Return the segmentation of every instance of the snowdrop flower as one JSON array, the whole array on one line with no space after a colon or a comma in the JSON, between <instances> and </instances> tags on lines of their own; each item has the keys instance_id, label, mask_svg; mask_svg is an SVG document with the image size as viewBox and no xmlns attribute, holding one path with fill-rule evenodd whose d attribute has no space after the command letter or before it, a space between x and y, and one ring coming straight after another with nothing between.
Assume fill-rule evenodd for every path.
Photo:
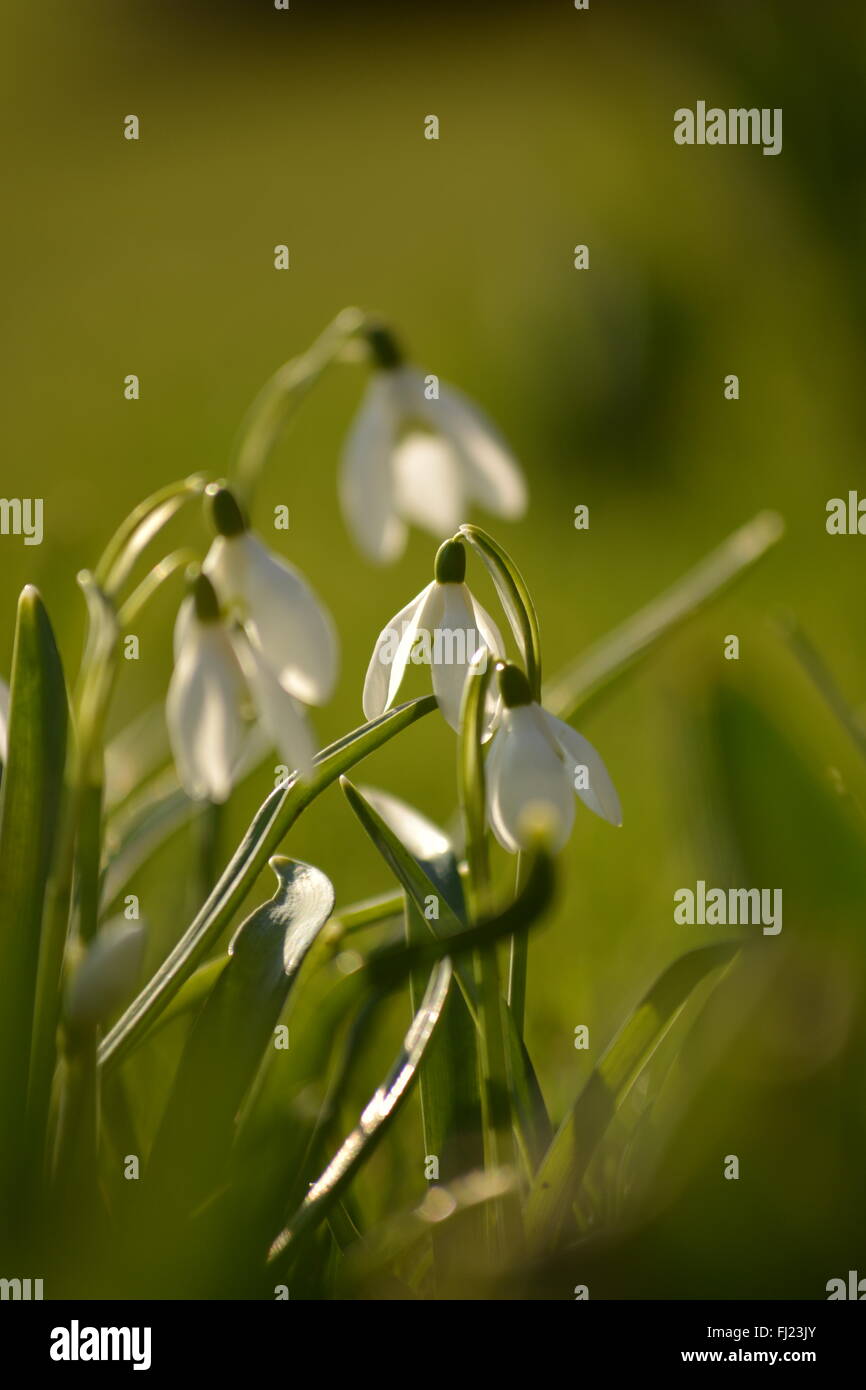
<instances>
[{"instance_id":1,"label":"snowdrop flower","mask_svg":"<svg viewBox=\"0 0 866 1390\"><path fill-rule=\"evenodd\" d=\"M617 826L621 824L621 808L615 788L598 753L583 736L533 702L526 676L515 666L504 662L498 669L502 708L500 721L492 740L486 768L488 815L495 836L505 849L515 852L529 845L535 820L549 824L553 850L561 849L570 835L574 818L574 792L591 810Z\"/></svg>"},{"instance_id":2,"label":"snowdrop flower","mask_svg":"<svg viewBox=\"0 0 866 1390\"><path fill-rule=\"evenodd\" d=\"M465 548L458 539L443 543L437 554L433 581L403 608L379 634L367 671L363 693L363 710L368 720L378 717L393 703L410 659L417 664L430 662L433 688L446 721L458 731L463 689L472 657L483 646L494 659L504 654L504 645L496 624L465 586Z\"/></svg>"},{"instance_id":3,"label":"snowdrop flower","mask_svg":"<svg viewBox=\"0 0 866 1390\"><path fill-rule=\"evenodd\" d=\"M238 615L250 639L275 674L282 688L304 704L323 704L331 695L337 675L337 639L332 619L298 571L271 552L249 530L238 503L227 488L212 484L208 489L216 535L202 567L225 607Z\"/></svg>"},{"instance_id":4,"label":"snowdrop flower","mask_svg":"<svg viewBox=\"0 0 866 1390\"><path fill-rule=\"evenodd\" d=\"M194 579L191 593L181 605L175 628L175 663L166 701L166 718L173 755L181 784L192 798L221 803L227 799L235 779L244 746L248 726L243 716L244 707L251 702L262 726L288 766L308 778L314 754L313 739L300 704L284 688L257 645L240 627L229 629L222 621L214 588L203 572Z\"/></svg>"},{"instance_id":5,"label":"snowdrop flower","mask_svg":"<svg viewBox=\"0 0 866 1390\"><path fill-rule=\"evenodd\" d=\"M423 372L405 362L391 335L382 328L371 328L366 335L377 365L345 445L341 468L340 495L346 521L362 551L372 560L383 564L398 558L405 546L408 522L419 526L441 539L454 532L474 502L502 518L518 518L526 510L526 488L520 468L485 416L455 388L443 385L438 388L438 399L430 399Z\"/></svg>"}]
</instances>

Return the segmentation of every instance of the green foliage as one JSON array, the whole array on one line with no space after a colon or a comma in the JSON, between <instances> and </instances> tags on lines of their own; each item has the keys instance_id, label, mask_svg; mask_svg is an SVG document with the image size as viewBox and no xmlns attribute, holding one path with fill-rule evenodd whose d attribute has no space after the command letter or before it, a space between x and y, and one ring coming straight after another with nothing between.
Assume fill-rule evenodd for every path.
<instances>
[{"instance_id":1,"label":"green foliage","mask_svg":"<svg viewBox=\"0 0 866 1390\"><path fill-rule=\"evenodd\" d=\"M492 670L479 655L468 664L455 766L453 833L390 792L354 785L346 774L380 749L410 757L409 730L437 709L431 695L411 700L329 743L304 777L292 771L265 796L221 871L224 824L219 807L192 802L172 769L164 734L150 716L105 742L123 638L194 552L164 553L129 593L139 563L208 485L198 476L158 489L122 522L94 570L79 577L87 602L87 634L72 702L73 752L66 758L67 702L63 672L48 617L34 589L22 594L13 656L8 748L0 811L0 1073L5 1145L0 1190L17 1256L36 1252L58 1291L88 1296L269 1297L283 1284L300 1297L361 1296L384 1287L410 1297L480 1296L509 1281L525 1294L528 1280L593 1229L614 1238L622 1177L648 1132L662 1145L678 1106L669 1102L691 1038L742 942L707 941L668 965L617 1030L555 1131L544 1095L549 1060L527 1042L527 960L535 929L549 922L559 874L542 839L507 877L489 830L486 783ZM745 526L679 583L573 662L544 689L548 706L566 718L591 703L762 557L782 534L779 519L764 514ZM748 780L759 758L773 762L772 779L792 801L823 795L753 708L728 693L712 703L711 724L730 825L747 862L758 847L767 873L803 855L798 839L763 833L773 813L766 780ZM354 310L273 377L254 404L237 450L236 477L246 500L299 402L345 350L379 331ZM378 895L336 910L334 888L322 870L279 851L336 782L376 858ZM542 661L539 620L528 586L508 552L481 528L467 523L458 532L492 578L527 677L505 665L539 699ZM178 901L199 903L186 920L150 923L155 961L135 998L126 1003L144 927L138 921L137 875L173 858L180 867ZM820 818L820 840L847 907L863 892L861 846L831 806ZM253 688L235 640L248 615L216 610L205 615ZM268 863L279 881L274 895L235 925ZM268 742L250 738L237 768L252 773ZM830 703L850 734L860 727L833 686ZM512 958L509 988L502 986L503 951ZM188 871L191 830L199 855Z\"/></svg>"}]
</instances>

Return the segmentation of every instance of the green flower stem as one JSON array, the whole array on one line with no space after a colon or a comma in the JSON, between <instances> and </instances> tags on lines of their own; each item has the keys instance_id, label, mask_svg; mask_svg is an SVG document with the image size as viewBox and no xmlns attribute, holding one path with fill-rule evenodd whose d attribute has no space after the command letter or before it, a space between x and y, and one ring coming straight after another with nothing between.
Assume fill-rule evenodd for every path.
<instances>
[{"instance_id":1,"label":"green flower stem","mask_svg":"<svg viewBox=\"0 0 866 1390\"><path fill-rule=\"evenodd\" d=\"M486 696L492 672L486 649L470 667L463 698L458 764L458 784L465 845L465 889L469 922L474 925L491 911L491 889L487 833L484 770L481 748L485 721ZM495 942L475 953L475 967L479 999L479 1072L485 1169L490 1172L505 1168L516 1170L516 1155L511 1110L511 1093L502 1010L502 993L497 946ZM522 1238L519 1208L514 1194L505 1194L490 1204L488 1228L489 1252L494 1263L504 1258Z\"/></svg>"},{"instance_id":2,"label":"green flower stem","mask_svg":"<svg viewBox=\"0 0 866 1390\"><path fill-rule=\"evenodd\" d=\"M111 598L99 586L94 575L83 574L79 577L87 599L89 620L87 640L74 703L78 742L70 799L77 833L75 856L79 912L79 934L82 941L89 942L96 932L99 917L104 811L104 754L106 722L119 668L121 648L125 632L167 580L195 557L192 552L184 548L160 559L117 613Z\"/></svg>"},{"instance_id":3,"label":"green flower stem","mask_svg":"<svg viewBox=\"0 0 866 1390\"><path fill-rule=\"evenodd\" d=\"M203 492L206 481L204 475L194 475L164 486L138 504L123 522L107 545L94 570L94 579L98 587L111 599L115 599L141 552L185 503Z\"/></svg>"},{"instance_id":4,"label":"green flower stem","mask_svg":"<svg viewBox=\"0 0 866 1390\"><path fill-rule=\"evenodd\" d=\"M98 1171L100 1080L97 1064L97 1040L95 1028L89 1028L73 1039L67 1038L62 1070L63 1083L59 1108L53 1175L58 1209L84 1228L91 1224L98 1207L97 1175Z\"/></svg>"},{"instance_id":5,"label":"green flower stem","mask_svg":"<svg viewBox=\"0 0 866 1390\"><path fill-rule=\"evenodd\" d=\"M482 528L467 524L460 527L458 535L463 536L480 557L492 576L513 632L520 646L527 677L534 701L540 700L541 688L541 649L538 617L529 590L519 570L507 552Z\"/></svg>"},{"instance_id":6,"label":"green flower stem","mask_svg":"<svg viewBox=\"0 0 866 1390\"><path fill-rule=\"evenodd\" d=\"M199 556L190 548L181 548L164 557L153 567L120 608L118 614L118 622L122 632L126 632L138 618L146 605L157 592L164 582L180 570L184 570L191 564L199 560Z\"/></svg>"},{"instance_id":7,"label":"green flower stem","mask_svg":"<svg viewBox=\"0 0 866 1390\"><path fill-rule=\"evenodd\" d=\"M197 826L198 836L198 873L199 899L203 900L211 890L218 876L220 859L221 833L225 818L223 805L210 802L204 807Z\"/></svg>"},{"instance_id":8,"label":"green flower stem","mask_svg":"<svg viewBox=\"0 0 866 1390\"><path fill-rule=\"evenodd\" d=\"M302 401L330 365L334 363L352 340L358 337L366 321L364 314L358 309L348 309L341 312L304 354L288 361L269 379L255 398L242 423L230 473L233 488L248 508L258 480L276 443Z\"/></svg>"},{"instance_id":9,"label":"green flower stem","mask_svg":"<svg viewBox=\"0 0 866 1390\"><path fill-rule=\"evenodd\" d=\"M322 934L322 941L332 950L337 950L346 936L365 927L402 916L405 906L405 899L402 891L379 895L345 907L336 912Z\"/></svg>"},{"instance_id":10,"label":"green flower stem","mask_svg":"<svg viewBox=\"0 0 866 1390\"><path fill-rule=\"evenodd\" d=\"M75 858L79 913L79 937L85 944L94 937L98 922L104 776L104 733L111 698L116 680L122 636L113 604L90 574L78 576L87 600L89 622L86 646L74 701L77 748L73 764L73 783L70 793L73 823L76 831Z\"/></svg>"},{"instance_id":11,"label":"green flower stem","mask_svg":"<svg viewBox=\"0 0 866 1390\"><path fill-rule=\"evenodd\" d=\"M508 990L508 1001L518 1034L522 1039L524 1028L527 980L528 948L528 932L522 930L513 936L510 943ZM525 857L520 851L517 856L515 891L519 896L525 880Z\"/></svg>"},{"instance_id":12,"label":"green flower stem","mask_svg":"<svg viewBox=\"0 0 866 1390\"><path fill-rule=\"evenodd\" d=\"M571 663L546 686L543 693L544 707L560 718L569 721L578 710L583 710L657 644L703 608L761 559L781 538L784 532L784 522L776 512L762 512L732 534L664 593L652 601Z\"/></svg>"}]
</instances>

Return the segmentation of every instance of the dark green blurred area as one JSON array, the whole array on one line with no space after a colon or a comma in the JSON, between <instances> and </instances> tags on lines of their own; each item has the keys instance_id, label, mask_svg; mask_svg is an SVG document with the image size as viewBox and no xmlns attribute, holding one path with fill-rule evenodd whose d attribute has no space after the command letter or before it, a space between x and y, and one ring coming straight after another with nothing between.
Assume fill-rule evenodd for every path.
<instances>
[{"instance_id":1,"label":"dark green blurred area","mask_svg":"<svg viewBox=\"0 0 866 1390\"><path fill-rule=\"evenodd\" d=\"M136 501L159 484L197 469L223 470L242 415L262 382L348 303L376 310L394 323L419 365L462 387L492 414L524 464L533 496L526 521L491 528L521 566L540 612L548 673L654 596L753 513L769 506L785 516L786 539L761 567L594 710L584 729L608 763L626 811L621 832L579 813L555 920L533 941L528 1043L556 1119L626 1012L665 964L721 930L675 925L671 895L697 879L784 888L785 930L766 945L741 1014L730 990L719 1043L661 1161L648 1227L539 1287L557 1297L588 1281L592 1296L815 1296L864 1257L863 836L841 831L866 797L864 768L767 617L790 609L814 638L855 707L866 699L863 538L826 535L826 501L866 484L864 468L864 15L849 4L594 5L583 15L566 3L406 10L381 6L153 5L108 2L20 7L6 16L4 277L3 496L44 496L46 540L39 550L3 537L2 672L7 674L16 594L26 580L40 585L73 671L84 606L73 582ZM336 615L344 652L338 696L315 720L323 743L361 722L360 688L375 633L429 578L434 544L418 534L395 569L375 572L356 554L336 504L336 460L363 385L363 368L339 366L314 393L262 479L256 516L269 538L305 572ZM340 904L391 885L335 789L305 816L283 849L331 875ZM444 823L454 807L454 736L430 719L359 770ZM677 148L672 139L674 109L696 102L784 108L784 150L774 159L753 148ZM141 623L141 660L122 672L114 727L163 696L168 678L176 588ZM423 1191L414 1115L406 1115L360 1185L373 1210ZM162 856L138 886L157 958L180 929L187 844ZM224 834L227 853L273 780L267 763L233 800ZM371 1090L405 1020L399 1009L368 1068ZM269 530L274 505L291 506L289 538ZM740 1183L721 1179L726 1153L741 1156ZM273 270L273 245L290 245L291 271ZM574 1051L573 1029L589 1024L592 1053ZM126 373L140 375L141 401L122 399ZM139 143L121 138L126 113L141 118ZM726 634L740 636L740 663L722 659ZM573 270L574 244L590 245L590 270ZM590 531L573 530L576 504L590 506ZM440 116L440 141L422 138L427 113ZM740 376L740 401L723 399L726 374ZM803 760L810 780L799 781L788 748Z\"/></svg>"}]
</instances>

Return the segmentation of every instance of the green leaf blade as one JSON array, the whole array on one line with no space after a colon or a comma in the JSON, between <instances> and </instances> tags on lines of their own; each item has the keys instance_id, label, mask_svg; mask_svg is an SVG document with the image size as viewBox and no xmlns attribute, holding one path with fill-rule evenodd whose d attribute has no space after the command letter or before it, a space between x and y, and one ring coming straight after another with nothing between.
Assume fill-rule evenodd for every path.
<instances>
[{"instance_id":1,"label":"green leaf blade","mask_svg":"<svg viewBox=\"0 0 866 1390\"><path fill-rule=\"evenodd\" d=\"M228 960L220 972L190 1032L152 1151L147 1180L188 1205L213 1179L232 1142L236 1115L253 1084L283 1008L305 958L332 911L335 896L328 878L312 866L277 856L270 862L279 882L274 897L251 914L239 928L230 947Z\"/></svg>"},{"instance_id":2,"label":"green leaf blade","mask_svg":"<svg viewBox=\"0 0 866 1390\"><path fill-rule=\"evenodd\" d=\"M23 1136L39 977L43 911L60 817L66 748L68 710L63 668L48 616L37 590L28 585L20 596L12 664L7 759L0 796L0 954L4 965L0 982L0 1093L7 1134ZM41 964L45 980L52 980L56 1002L63 950L61 941L59 954ZM20 1143L10 1142L6 1150L20 1149Z\"/></svg>"},{"instance_id":3,"label":"green leaf blade","mask_svg":"<svg viewBox=\"0 0 866 1390\"><path fill-rule=\"evenodd\" d=\"M560 1128L539 1169L530 1196L527 1214L528 1233L537 1244L558 1239L593 1153L617 1109L654 1052L655 1048L698 984L713 970L730 962L740 947L724 943L694 950L679 958L660 976L613 1039Z\"/></svg>"},{"instance_id":4,"label":"green leaf blade","mask_svg":"<svg viewBox=\"0 0 866 1390\"><path fill-rule=\"evenodd\" d=\"M291 781L287 788L273 791L258 810L236 852L188 929L145 988L104 1040L100 1052L100 1062L116 1064L128 1055L146 1031L152 1018L165 1007L213 946L247 896L262 869L303 810L346 771L436 707L435 697L428 696L406 703L336 741L318 755L310 782Z\"/></svg>"}]
</instances>

